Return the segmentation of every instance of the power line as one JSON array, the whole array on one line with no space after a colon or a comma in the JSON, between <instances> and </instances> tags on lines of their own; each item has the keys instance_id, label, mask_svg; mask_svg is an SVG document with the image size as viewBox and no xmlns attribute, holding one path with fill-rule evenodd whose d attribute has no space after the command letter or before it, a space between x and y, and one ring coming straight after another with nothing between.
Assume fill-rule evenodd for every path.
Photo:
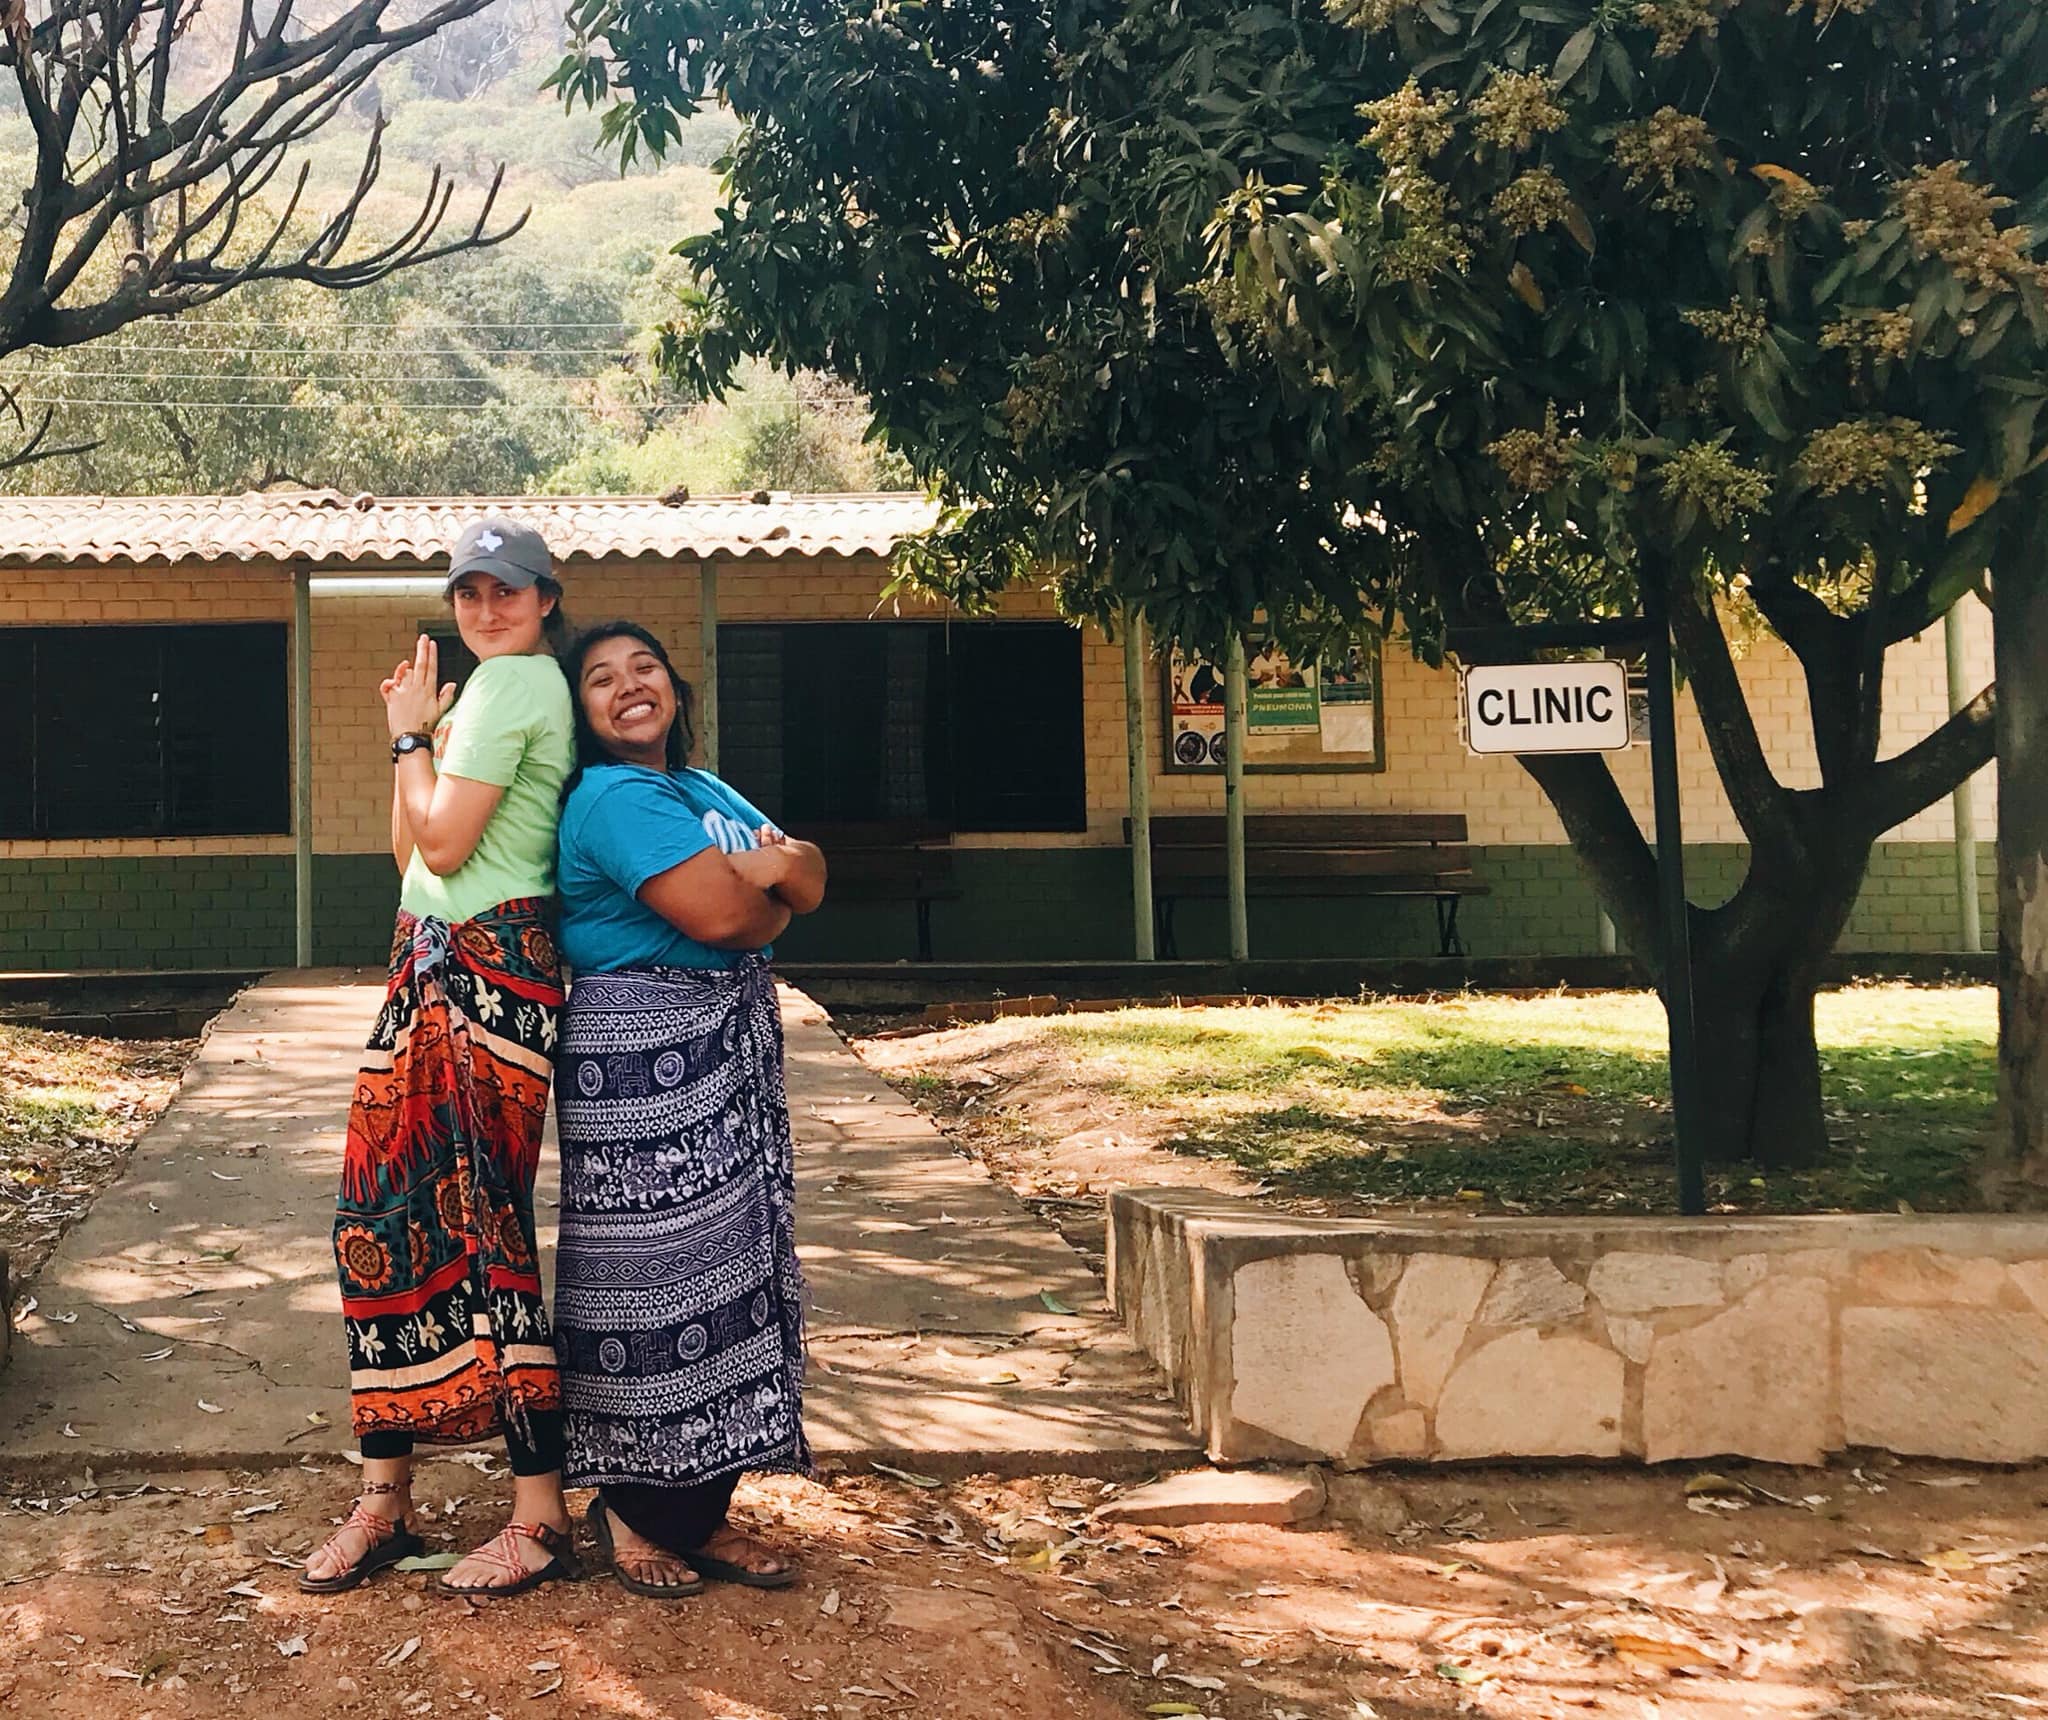
<instances>
[{"instance_id":1,"label":"power line","mask_svg":"<svg viewBox=\"0 0 2048 1720\"><path fill-rule=\"evenodd\" d=\"M201 410L316 411L332 414L340 408L335 402L123 398L105 399L23 393L16 396L21 406L64 406L99 409L116 408L149 409L164 407ZM475 413L498 404L514 405L520 410L541 409L596 412L597 405L572 401L512 402L413 402L393 400L361 402L371 407L405 412L424 411L451 411ZM715 405L726 412L748 414L819 410L818 404L799 401L787 404L768 402L663 402L625 405L626 410L651 413L687 412Z\"/></svg>"},{"instance_id":2,"label":"power line","mask_svg":"<svg viewBox=\"0 0 2048 1720\"><path fill-rule=\"evenodd\" d=\"M356 356L387 353L396 356L521 356L540 358L563 356L593 356L623 359L627 355L617 346L579 347L507 347L403 348L367 343L341 347L316 347L158 346L121 344L92 348L115 356L188 358L198 356Z\"/></svg>"},{"instance_id":3,"label":"power line","mask_svg":"<svg viewBox=\"0 0 2048 1720\"><path fill-rule=\"evenodd\" d=\"M526 320L498 322L437 320L438 326L459 329L469 328L499 330L641 328L643 324L618 320L581 321ZM275 327L294 328L301 326L295 319L241 318L204 318L178 317L163 324L167 328L190 327ZM325 327L394 330L404 325L391 320L357 320L328 323Z\"/></svg>"},{"instance_id":4,"label":"power line","mask_svg":"<svg viewBox=\"0 0 2048 1720\"><path fill-rule=\"evenodd\" d=\"M61 406L100 409L126 408L135 409L173 408L190 410L311 411L332 415L340 408L336 402L295 402L291 401L103 399L51 395L19 396L22 406ZM476 414L500 402L428 402L374 401L365 403L372 408L408 412L443 411ZM520 410L592 411L591 407L571 401L517 403ZM698 403L665 403L631 407L633 411L661 413L692 410Z\"/></svg>"},{"instance_id":5,"label":"power line","mask_svg":"<svg viewBox=\"0 0 2048 1720\"><path fill-rule=\"evenodd\" d=\"M116 380L125 382L192 381L283 386L359 384L418 384L480 386L497 386L509 380L524 379L560 382L598 382L617 378L617 371L579 372L525 370L507 366L507 374L490 376L437 375L433 376L395 376L382 373L323 373L305 376L283 376L263 374L225 375L220 372L129 371L97 368L62 373L58 380L86 382ZM0 386L9 385L1 377Z\"/></svg>"}]
</instances>

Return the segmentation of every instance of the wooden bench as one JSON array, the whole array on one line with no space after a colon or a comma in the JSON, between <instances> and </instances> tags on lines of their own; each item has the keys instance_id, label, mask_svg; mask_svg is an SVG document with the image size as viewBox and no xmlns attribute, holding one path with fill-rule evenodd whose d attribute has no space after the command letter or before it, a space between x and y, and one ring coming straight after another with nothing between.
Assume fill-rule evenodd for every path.
<instances>
[{"instance_id":1,"label":"wooden bench","mask_svg":"<svg viewBox=\"0 0 2048 1720\"><path fill-rule=\"evenodd\" d=\"M1471 869L1466 817L1452 814L1280 814L1245 816L1247 895L1254 897L1427 897L1435 902L1440 955L1465 954L1457 925L1461 899L1489 893ZM1177 957L1173 907L1186 896L1219 897L1226 891L1225 819L1218 815L1175 815L1151 819L1156 952L1164 959ZM1130 842L1130 821L1125 820L1125 841Z\"/></svg>"},{"instance_id":2,"label":"wooden bench","mask_svg":"<svg viewBox=\"0 0 2048 1720\"><path fill-rule=\"evenodd\" d=\"M817 844L825 854L829 878L828 895L833 902L913 902L916 911L918 961L934 960L931 912L933 902L959 899L949 828L925 821L897 821L808 824L790 833Z\"/></svg>"}]
</instances>

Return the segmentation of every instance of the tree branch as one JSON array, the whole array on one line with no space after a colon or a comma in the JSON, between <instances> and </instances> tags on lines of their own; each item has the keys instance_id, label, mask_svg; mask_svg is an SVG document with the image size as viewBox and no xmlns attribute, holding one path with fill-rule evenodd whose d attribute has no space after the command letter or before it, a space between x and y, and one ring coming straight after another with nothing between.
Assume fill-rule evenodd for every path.
<instances>
[{"instance_id":1,"label":"tree branch","mask_svg":"<svg viewBox=\"0 0 2048 1720\"><path fill-rule=\"evenodd\" d=\"M1733 812L1753 847L1795 857L1800 838L1784 792L1766 758L1717 613L1688 581L1676 580L1669 605L1674 636L1693 691L1695 707Z\"/></svg>"},{"instance_id":2,"label":"tree branch","mask_svg":"<svg viewBox=\"0 0 2048 1720\"><path fill-rule=\"evenodd\" d=\"M305 240L289 239L298 199L251 252L228 247L249 205L295 144L322 128L390 57L485 9L493 0L434 0L407 21L387 22L392 0L353 0L315 29L291 38L293 0L278 0L259 22L253 0L242 0L231 63L180 112L164 111L174 84L169 56L198 12L198 0L52 0L44 21L32 29L18 19L0 40L0 59L12 67L36 139L36 160L19 241L0 303L0 356L29 345L62 347L97 338L140 318L186 310L252 281L295 280L342 291L457 253L501 243L522 227L525 216L492 228L503 175L493 180L471 227L443 238L454 186L439 172L407 231L359 256L344 256L382 165L381 117L352 190ZM133 226L132 261L93 303L65 303L111 237ZM88 135L79 142L80 112L88 113Z\"/></svg>"},{"instance_id":3,"label":"tree branch","mask_svg":"<svg viewBox=\"0 0 2048 1720\"><path fill-rule=\"evenodd\" d=\"M1599 899L1630 948L1657 974L1662 973L1663 945L1658 909L1656 859L1604 758L1597 755L1530 755L1518 761L1543 790L1564 825L1571 846L1592 877Z\"/></svg>"},{"instance_id":4,"label":"tree branch","mask_svg":"<svg viewBox=\"0 0 2048 1720\"><path fill-rule=\"evenodd\" d=\"M41 461L87 453L100 444L95 440L74 444L46 445L55 414L55 407L45 406L36 427L31 431L16 390L10 386L0 385L0 412L12 418L25 437L12 451L0 454L0 472L12 470Z\"/></svg>"},{"instance_id":5,"label":"tree branch","mask_svg":"<svg viewBox=\"0 0 2048 1720\"><path fill-rule=\"evenodd\" d=\"M1870 759L1858 754L1858 736L1868 731L1860 713L1866 690L1857 673L1857 623L1840 616L1776 564L1766 562L1752 577L1749 593L1758 610L1799 662L1806 685L1811 730L1823 781L1831 784L1849 779Z\"/></svg>"},{"instance_id":6,"label":"tree branch","mask_svg":"<svg viewBox=\"0 0 2048 1720\"><path fill-rule=\"evenodd\" d=\"M1871 766L1849 800L1852 815L1872 841L1918 814L1994 758L1997 691L1995 684L1988 686L1938 728L1904 752Z\"/></svg>"}]
</instances>

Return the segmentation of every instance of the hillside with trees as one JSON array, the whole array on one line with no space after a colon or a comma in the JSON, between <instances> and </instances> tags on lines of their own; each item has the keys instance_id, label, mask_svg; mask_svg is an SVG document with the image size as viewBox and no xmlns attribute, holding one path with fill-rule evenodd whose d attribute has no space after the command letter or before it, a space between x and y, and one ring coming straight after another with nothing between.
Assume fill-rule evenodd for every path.
<instances>
[{"instance_id":1,"label":"hillside with trees","mask_svg":"<svg viewBox=\"0 0 2048 1720\"><path fill-rule=\"evenodd\" d=\"M68 451L7 473L15 493L230 493L279 485L399 494L871 488L903 480L864 440L866 408L841 386L756 369L726 402L693 398L662 378L650 361L661 327L676 315L686 270L669 252L677 237L709 226L718 195L717 162L736 130L722 113L696 117L661 162L620 166L588 112L571 116L544 86L561 53L560 11L544 0L500 0L387 63L299 148L261 196L270 221L284 213L297 171L307 171L292 230L308 232L350 196L373 141L382 167L357 216L359 246L403 235L437 182L454 184L453 220L478 201L502 166L495 218L511 237L338 295L301 282L253 282L192 313L144 320L78 347L25 349L0 364L0 381L17 389L25 413L52 412L46 445ZM24 185L35 158L30 118L13 94L0 106L0 173ZM224 63L233 42L208 35L205 12L179 47L177 80L197 88Z\"/></svg>"}]
</instances>

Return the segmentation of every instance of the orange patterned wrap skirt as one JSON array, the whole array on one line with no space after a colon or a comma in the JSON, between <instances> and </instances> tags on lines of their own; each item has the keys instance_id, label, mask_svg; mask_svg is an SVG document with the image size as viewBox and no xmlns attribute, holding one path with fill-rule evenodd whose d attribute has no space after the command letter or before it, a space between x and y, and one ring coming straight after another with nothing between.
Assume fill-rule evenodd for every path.
<instances>
[{"instance_id":1,"label":"orange patterned wrap skirt","mask_svg":"<svg viewBox=\"0 0 2048 1720\"><path fill-rule=\"evenodd\" d=\"M459 924L399 913L387 993L359 1075L350 1115L334 1238L347 1336L355 1433L404 1432L427 1441L466 1442L525 1425L528 1411L560 1409L561 1387L537 1260L533 1196L564 990L544 899L505 902Z\"/></svg>"}]
</instances>

